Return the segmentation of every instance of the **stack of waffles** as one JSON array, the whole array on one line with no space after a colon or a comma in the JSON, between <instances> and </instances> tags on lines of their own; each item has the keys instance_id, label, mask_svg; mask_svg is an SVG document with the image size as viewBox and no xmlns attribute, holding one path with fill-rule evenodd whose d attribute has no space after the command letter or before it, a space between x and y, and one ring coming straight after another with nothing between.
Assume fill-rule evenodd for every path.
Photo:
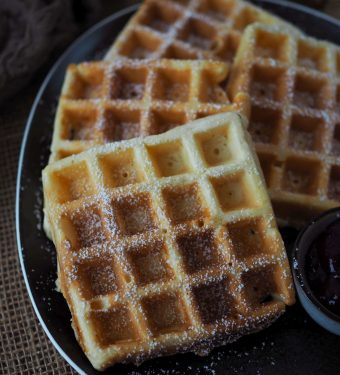
<instances>
[{"instance_id":1,"label":"stack of waffles","mask_svg":"<svg viewBox=\"0 0 340 375\"><path fill-rule=\"evenodd\" d=\"M146 0L116 39L103 61L86 62L68 67L56 115L49 164L43 171L45 206L45 228L56 246L58 257L58 284L70 308L76 337L94 367L100 371L117 362L140 362L160 355L190 351L206 353L212 348L268 326L295 300L284 246L275 222L298 226L320 211L340 204L340 164L339 159L340 129L340 50L336 46L306 37L292 25L246 2L239 0Z\"/></svg>"}]
</instances>

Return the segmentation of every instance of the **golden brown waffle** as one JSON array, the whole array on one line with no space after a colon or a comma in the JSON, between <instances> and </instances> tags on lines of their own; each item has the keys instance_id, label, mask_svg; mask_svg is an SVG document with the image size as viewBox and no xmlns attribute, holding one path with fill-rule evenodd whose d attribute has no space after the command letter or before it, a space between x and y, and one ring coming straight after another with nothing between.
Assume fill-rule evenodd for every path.
<instances>
[{"instance_id":1,"label":"golden brown waffle","mask_svg":"<svg viewBox=\"0 0 340 375\"><path fill-rule=\"evenodd\" d=\"M339 205L340 201L340 48L329 43L303 37L298 38L287 33L285 29L257 24L248 28L244 33L234 65L229 88L230 97L244 93L250 94L252 103L249 130L255 143L277 218L282 222L291 225L300 226L307 220L325 210Z\"/></svg>"},{"instance_id":2,"label":"golden brown waffle","mask_svg":"<svg viewBox=\"0 0 340 375\"><path fill-rule=\"evenodd\" d=\"M248 96L241 95L236 97L233 104L227 98L225 86L228 70L228 65L221 62L205 61L180 61L163 59L163 60L146 62L126 60L111 63L103 62L85 63L77 65L72 65L68 68L55 120L50 162L58 160L62 158L82 151L95 145L142 136L160 133L198 118L225 111L241 109L247 111Z\"/></svg>"},{"instance_id":3,"label":"golden brown waffle","mask_svg":"<svg viewBox=\"0 0 340 375\"><path fill-rule=\"evenodd\" d=\"M113 60L118 57L126 57L134 59L157 59L161 58L188 59L218 59L231 62L237 50L240 38L246 26L256 21L268 24L282 24L292 32L301 33L290 24L263 10L246 2L239 0L146 0L117 38L106 56L106 60Z\"/></svg>"},{"instance_id":4,"label":"golden brown waffle","mask_svg":"<svg viewBox=\"0 0 340 375\"><path fill-rule=\"evenodd\" d=\"M46 209L58 255L60 286L72 312L74 329L78 340L94 367L101 370L117 362L139 362L159 355L185 351L208 352L213 346L232 341L243 335L265 328L284 311L285 305L295 302L289 266L255 154L244 131L241 117L234 112L207 117L163 134L108 144L59 161L48 166L43 172L43 181Z\"/></svg>"}]
</instances>

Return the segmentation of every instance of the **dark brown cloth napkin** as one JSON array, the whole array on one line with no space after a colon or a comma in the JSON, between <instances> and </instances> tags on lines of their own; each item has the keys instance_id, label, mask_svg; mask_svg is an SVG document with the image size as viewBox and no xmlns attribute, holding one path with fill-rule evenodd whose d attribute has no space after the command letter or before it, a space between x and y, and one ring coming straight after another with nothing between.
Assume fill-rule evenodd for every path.
<instances>
[{"instance_id":1,"label":"dark brown cloth napkin","mask_svg":"<svg viewBox=\"0 0 340 375\"><path fill-rule=\"evenodd\" d=\"M47 60L53 51L64 46L69 42L85 27L94 22L100 13L101 1L94 0L0 0L0 101L12 96L25 86L32 78L37 71Z\"/></svg>"}]
</instances>

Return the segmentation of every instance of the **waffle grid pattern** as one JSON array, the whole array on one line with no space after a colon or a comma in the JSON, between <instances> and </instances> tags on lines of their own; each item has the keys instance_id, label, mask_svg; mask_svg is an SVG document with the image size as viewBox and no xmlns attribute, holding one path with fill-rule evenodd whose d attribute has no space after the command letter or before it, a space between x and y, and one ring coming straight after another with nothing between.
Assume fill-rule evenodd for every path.
<instances>
[{"instance_id":1,"label":"waffle grid pattern","mask_svg":"<svg viewBox=\"0 0 340 375\"><path fill-rule=\"evenodd\" d=\"M247 97L237 96L233 104L229 100L226 94L225 82L228 72L228 65L222 62L204 61L188 61L160 60L151 62L125 61L118 61L114 63L97 62L72 65L68 68L57 112L52 143L52 149L51 162L82 151L95 145L142 136L162 133L174 127L202 117L221 112L246 108Z\"/></svg>"},{"instance_id":2,"label":"waffle grid pattern","mask_svg":"<svg viewBox=\"0 0 340 375\"><path fill-rule=\"evenodd\" d=\"M58 253L61 288L70 306L78 339L95 367L101 369L119 361L140 361L166 352L200 350L199 343L204 341L206 345L221 334L225 341L232 341L244 334L263 328L282 313L285 305L293 302L293 291L284 247L277 229L262 177L258 171L252 152L247 145L239 115L228 113L214 116L165 134L107 145L50 165L43 173L43 178L46 207Z\"/></svg>"},{"instance_id":3,"label":"waffle grid pattern","mask_svg":"<svg viewBox=\"0 0 340 375\"><path fill-rule=\"evenodd\" d=\"M122 32L106 55L106 60L113 60L118 57L126 57L134 59L157 59L162 58L185 59L207 59L212 58L232 62L238 47L241 35L246 26L256 21L268 24L281 23L290 30L299 33L293 26L259 8L239 0L189 0L185 1L147 0Z\"/></svg>"},{"instance_id":4,"label":"waffle grid pattern","mask_svg":"<svg viewBox=\"0 0 340 375\"><path fill-rule=\"evenodd\" d=\"M228 90L231 98L237 93L249 94L251 98L251 112L249 126L269 189L276 214L281 221L290 225L300 225L320 212L339 205L340 193L340 49L334 45L310 38L300 37L288 34L285 29L256 24L249 27L244 34L234 66Z\"/></svg>"}]
</instances>

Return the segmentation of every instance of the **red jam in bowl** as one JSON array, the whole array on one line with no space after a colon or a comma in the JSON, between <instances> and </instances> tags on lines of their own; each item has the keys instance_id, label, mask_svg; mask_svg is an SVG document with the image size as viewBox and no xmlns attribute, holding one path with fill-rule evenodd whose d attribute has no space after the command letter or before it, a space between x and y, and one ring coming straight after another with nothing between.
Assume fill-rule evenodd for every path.
<instances>
[{"instance_id":1,"label":"red jam in bowl","mask_svg":"<svg viewBox=\"0 0 340 375\"><path fill-rule=\"evenodd\" d=\"M332 223L321 233L315 238L307 252L306 261L306 276L310 287L314 295L322 305L335 314L340 316L340 220L337 220Z\"/></svg>"}]
</instances>

